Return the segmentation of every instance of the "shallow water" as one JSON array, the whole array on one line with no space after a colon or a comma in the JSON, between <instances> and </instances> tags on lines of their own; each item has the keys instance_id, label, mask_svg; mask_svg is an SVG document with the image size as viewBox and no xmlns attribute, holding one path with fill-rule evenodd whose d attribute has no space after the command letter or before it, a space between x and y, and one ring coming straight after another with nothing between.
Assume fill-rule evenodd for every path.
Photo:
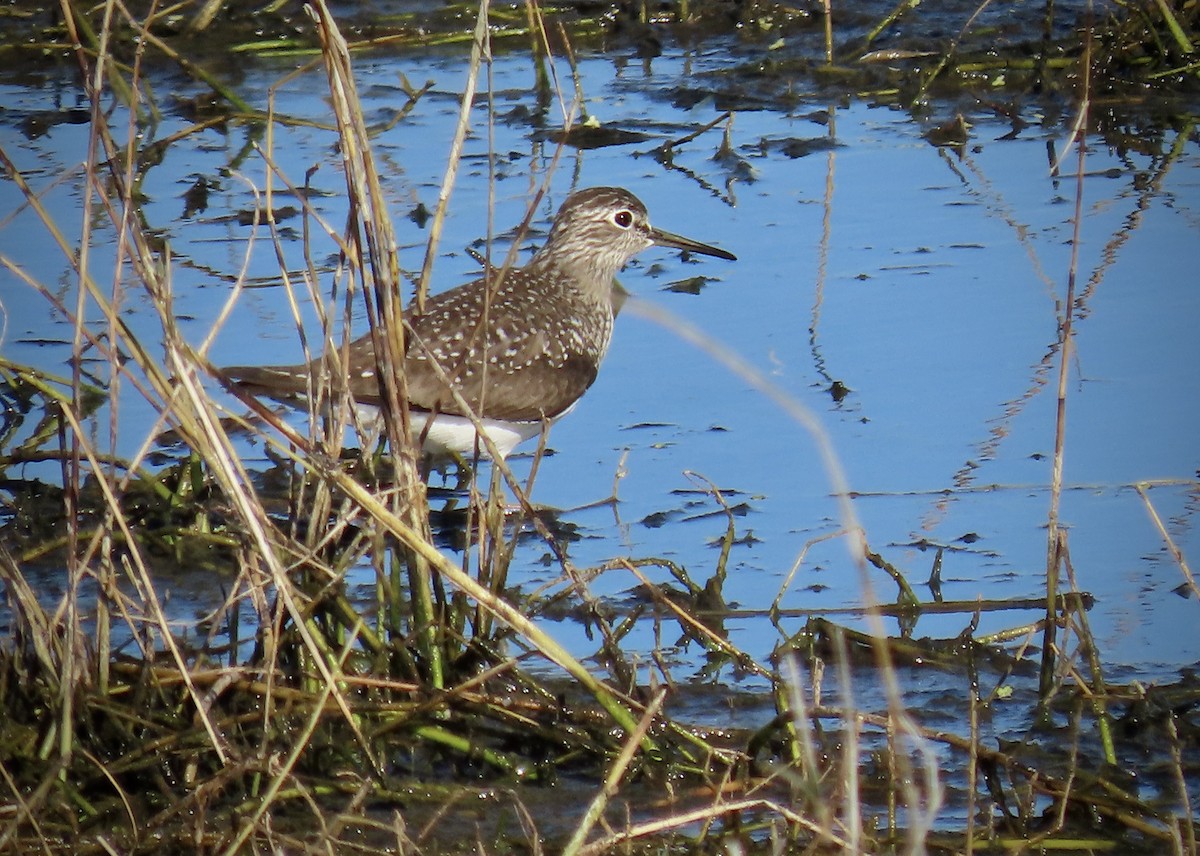
<instances>
[{"instance_id":1,"label":"shallow water","mask_svg":"<svg viewBox=\"0 0 1200 856\"><path fill-rule=\"evenodd\" d=\"M712 99L686 110L673 104L674 88L708 89L733 60L729 43L711 42L691 54L673 48L652 61L585 55L578 66L591 113L604 122L654 135L653 142L563 153L533 225L542 230L572 188L600 184L624 185L645 200L656 225L725 247L740 256L737 264L648 250L620 278L639 298L682 319L742 357L766 380L814 415L836 451L871 546L917 583L928 577L936 545L945 545L942 596L954 600L1037 597L1043 590L1056 410L1058 313L1071 263L1076 157L1051 176L1046 148L1063 149L1069 116L1043 121L1038 104L1021 108L1028 127L1010 138L1011 121L978 107L962 154L930 145L921 135L960 108L935 104L926 123L895 107L799 92L790 107L737 112L729 134L736 158L716 158L721 128L679 147L671 169L649 154L659 139L681 137L720 115ZM1172 593L1184 580L1134 485L1140 482L1179 549L1196 561L1200 341L1193 331L1200 312L1200 142L1165 128L1151 155L1113 151L1091 136L1084 168L1075 347L1067 390L1064 519L1079 586L1097 597L1089 619L1104 661L1128 679L1163 680L1200 661L1196 600ZM595 387L554 432L532 496L579 530L569 554L582 567L618 556L662 556L684 565L701 585L714 570L725 519L705 485L717 485L732 505L744 504L725 595L741 609L859 607L868 597L842 537L808 543L844 525L814 439L749 381L629 307ZM266 144L259 129L237 124L175 142L141 184L144 218L171 243L176 311L195 343L206 338L242 266L260 287L244 293L209 353L215 364L292 362L300 353L265 228L255 235L233 215L253 207L267 168L250 143ZM492 70L497 123L478 107L434 276L439 288L459 284L478 270L463 248L487 234L488 151L495 152L495 233L513 228L557 152L512 110L527 104L532 68L519 56L498 56ZM418 201L434 207L465 73L460 58L361 56L355 69L369 120L382 120L405 103L398 77L435 84L403 121L376 139L407 268L419 270L427 234L407 217ZM21 117L74 97L73 72L67 67L36 84L0 81L0 143L74 241L81 227L80 161L86 156L87 125L61 124L30 138ZM46 300L2 270L5 357L64 373L71 329L47 311ZM322 127L277 125L271 156L294 183L316 164L317 209L335 231L345 221L344 190L332 133ZM30 275L73 302L72 276L13 184L1 183L0 248ZM324 76L311 72L281 88L275 109L295 119L329 122ZM769 621L748 615L726 622L734 643L764 661L783 637ZM119 452L130 455L144 439L154 417L127 388L121 396ZM517 556L509 581L528 590L557 578L534 543ZM265 92L290 69L278 61L239 69L239 89L265 108ZM123 303L125 319L152 344L157 326L145 297L132 286ZM91 267L100 281L110 281L114 235L96 215ZM970 617L926 615L914 627L917 636L954 637ZM618 599L639 581L613 570L592 581L592 593ZM984 613L980 634L1031 623L1038 613ZM548 625L578 655L596 647L573 622ZM631 651L672 644L647 621L625 641ZM301 269L300 218L283 222L289 267ZM201 176L212 183L205 210L187 212L183 194ZM203 601L204 588L174 578L184 619ZM700 668L696 648L675 651L678 679ZM161 140L189 123L169 111L152 133ZM896 587L874 571L872 596L890 602ZM571 511L607 497L620 470L619 504ZM173 78L159 87L186 99L199 89ZM679 293L671 283L704 276L700 294ZM840 402L827 391L835 380L850 390ZM332 265L333 246L325 241L316 260ZM801 629L803 617L781 620L785 634ZM370 568L350 584L371 585Z\"/></svg>"}]
</instances>

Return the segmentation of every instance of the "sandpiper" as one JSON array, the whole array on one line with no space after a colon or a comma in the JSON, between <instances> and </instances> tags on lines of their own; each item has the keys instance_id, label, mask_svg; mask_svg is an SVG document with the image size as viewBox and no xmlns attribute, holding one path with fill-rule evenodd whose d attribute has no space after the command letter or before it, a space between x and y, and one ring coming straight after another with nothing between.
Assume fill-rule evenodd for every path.
<instances>
[{"instance_id":1,"label":"sandpiper","mask_svg":"<svg viewBox=\"0 0 1200 856\"><path fill-rule=\"evenodd\" d=\"M572 193L558 211L546 242L524 267L494 272L428 299L423 312L405 311L405 372L412 434L426 453L434 457L487 455L486 445L477 441L475 425L431 365L436 363L479 421L501 457L569 412L592 384L610 343L614 320L614 277L631 257L654 245L736 261L728 251L652 227L644 204L624 188L596 187ZM255 394L283 401L303 399L320 367L320 359L303 365L224 368L227 377ZM377 410L381 400L373 342L369 334L350 343L346 387L360 410Z\"/></svg>"}]
</instances>

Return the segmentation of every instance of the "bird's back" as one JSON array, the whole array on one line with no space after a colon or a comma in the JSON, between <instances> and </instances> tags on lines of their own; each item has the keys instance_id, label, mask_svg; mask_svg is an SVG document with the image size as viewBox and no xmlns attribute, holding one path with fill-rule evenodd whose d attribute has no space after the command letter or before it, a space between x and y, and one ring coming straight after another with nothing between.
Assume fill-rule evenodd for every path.
<instances>
[{"instance_id":1,"label":"bird's back","mask_svg":"<svg viewBox=\"0 0 1200 856\"><path fill-rule=\"evenodd\" d=\"M557 418L573 404L593 382L611 338L613 320L611 304L595 303L561 279L550 280L522 268L507 270L497 285L498 272L430 298L422 314L406 311L404 368L410 407L450 415L465 415L446 385L448 379L476 416L498 420L533 421ZM255 393L267 393L276 398L306 399L311 382L322 374L321 357L308 364L289 366L235 366L223 370L228 378ZM336 367L330 373L336 392L347 386L359 405L378 406L382 401L373 344L369 333L350 343L345 385Z\"/></svg>"},{"instance_id":2,"label":"bird's back","mask_svg":"<svg viewBox=\"0 0 1200 856\"><path fill-rule=\"evenodd\" d=\"M498 287L488 288L482 279L430 299L423 314L407 316L407 357L405 365L410 404L421 409L452 413L460 412L431 363L439 364L477 416L516 421L551 419L565 411L592 384L611 338L613 322L611 304L595 303L561 278L551 281L524 268L506 271Z\"/></svg>"}]
</instances>

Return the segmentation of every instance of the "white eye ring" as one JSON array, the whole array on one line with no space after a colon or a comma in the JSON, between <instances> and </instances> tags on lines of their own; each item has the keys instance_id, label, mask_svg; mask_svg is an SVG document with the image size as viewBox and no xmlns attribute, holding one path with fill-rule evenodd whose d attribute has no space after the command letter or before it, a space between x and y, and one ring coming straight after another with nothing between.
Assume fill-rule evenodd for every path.
<instances>
[{"instance_id":1,"label":"white eye ring","mask_svg":"<svg viewBox=\"0 0 1200 856\"><path fill-rule=\"evenodd\" d=\"M612 220L619 228L627 230L633 225L634 219L632 212L627 209L623 209L613 214Z\"/></svg>"}]
</instances>

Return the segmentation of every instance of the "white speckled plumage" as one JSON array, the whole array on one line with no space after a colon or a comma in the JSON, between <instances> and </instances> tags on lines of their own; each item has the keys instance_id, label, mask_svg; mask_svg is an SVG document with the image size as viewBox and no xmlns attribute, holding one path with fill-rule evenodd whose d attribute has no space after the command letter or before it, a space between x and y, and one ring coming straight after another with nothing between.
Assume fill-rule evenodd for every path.
<instances>
[{"instance_id":1,"label":"white speckled plumage","mask_svg":"<svg viewBox=\"0 0 1200 856\"><path fill-rule=\"evenodd\" d=\"M651 227L644 204L623 188L598 187L572 193L559 210L545 244L524 267L494 273L428 299L423 313L405 312L407 351L404 364L413 432L428 453L471 455L476 447L474 427L430 363L437 362L503 455L566 413L592 384L611 340L614 319L613 280L629 258L656 244L733 260L733 254ZM284 400L304 396L316 364L290 366L225 368L227 377L259 394ZM360 407L378 405L380 398L372 343L369 334L350 343L348 387Z\"/></svg>"}]
</instances>

